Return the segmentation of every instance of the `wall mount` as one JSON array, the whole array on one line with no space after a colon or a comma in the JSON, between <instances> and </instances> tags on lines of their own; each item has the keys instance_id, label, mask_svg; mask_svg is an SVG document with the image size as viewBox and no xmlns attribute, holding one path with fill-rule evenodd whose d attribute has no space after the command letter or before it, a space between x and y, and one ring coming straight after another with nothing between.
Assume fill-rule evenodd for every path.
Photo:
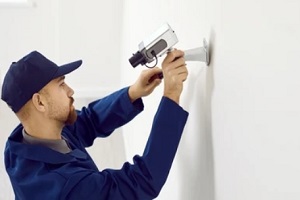
<instances>
[{"instance_id":1,"label":"wall mount","mask_svg":"<svg viewBox=\"0 0 300 200\"><path fill-rule=\"evenodd\" d=\"M185 55L185 57L184 55L186 61L196 61L205 62L208 67L210 60L209 49L208 44L205 38L203 40L203 47L193 48L195 49L189 49L184 51Z\"/></svg>"}]
</instances>

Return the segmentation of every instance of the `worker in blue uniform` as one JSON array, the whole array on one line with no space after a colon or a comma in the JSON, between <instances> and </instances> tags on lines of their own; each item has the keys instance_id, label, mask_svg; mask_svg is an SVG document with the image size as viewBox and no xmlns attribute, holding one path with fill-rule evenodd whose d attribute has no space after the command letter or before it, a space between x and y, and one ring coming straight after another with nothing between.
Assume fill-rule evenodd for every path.
<instances>
[{"instance_id":1,"label":"worker in blue uniform","mask_svg":"<svg viewBox=\"0 0 300 200\"><path fill-rule=\"evenodd\" d=\"M179 50L174 50L167 55L162 64L162 70L158 67L143 71L137 81L132 85L115 92L99 100L92 102L80 111L74 109L72 96L74 92L65 81L65 75L76 69L82 64L81 60L59 66L37 51L33 51L16 62L12 63L4 78L1 97L13 111L21 122L13 131L7 141L5 151L5 166L8 174L17 200L54 200L58 199L119 200L145 200L152 199L158 196L167 178L186 122L189 114L179 105L180 96L183 89L183 83L188 75L183 52ZM162 72L164 77L164 86L163 95L157 110L143 155L136 155L133 159L133 165L126 161L120 170L106 169L100 172L85 148L91 146L97 137L107 137L117 128L130 121L143 110L143 103L141 98L150 94L160 84L161 80L152 78Z\"/></svg>"}]
</instances>

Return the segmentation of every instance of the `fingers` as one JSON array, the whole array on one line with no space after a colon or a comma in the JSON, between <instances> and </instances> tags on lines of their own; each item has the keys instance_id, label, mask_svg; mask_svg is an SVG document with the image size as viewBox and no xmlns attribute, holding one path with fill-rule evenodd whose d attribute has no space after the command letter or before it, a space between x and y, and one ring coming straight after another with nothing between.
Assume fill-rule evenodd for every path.
<instances>
[{"instance_id":1,"label":"fingers","mask_svg":"<svg viewBox=\"0 0 300 200\"><path fill-rule=\"evenodd\" d=\"M144 70L143 69L142 75L143 73L143 77L148 80L149 78L153 76L162 72L162 70L160 68L156 67L153 68Z\"/></svg>"},{"instance_id":2,"label":"fingers","mask_svg":"<svg viewBox=\"0 0 300 200\"><path fill-rule=\"evenodd\" d=\"M150 88L154 88L153 89L159 85L162 81L161 79L157 78L155 79L151 82L149 82L149 84Z\"/></svg>"},{"instance_id":3,"label":"fingers","mask_svg":"<svg viewBox=\"0 0 300 200\"><path fill-rule=\"evenodd\" d=\"M179 76L178 78L182 80L183 81L187 78L188 70L187 70L185 61L184 57L179 57L172 62L168 64L164 64L163 69L166 72L164 73L168 73L169 76Z\"/></svg>"},{"instance_id":4,"label":"fingers","mask_svg":"<svg viewBox=\"0 0 300 200\"><path fill-rule=\"evenodd\" d=\"M153 67L155 68L152 68L146 71L148 71L148 76L150 76L150 77L156 74L158 74L162 72L163 71L159 68L157 67Z\"/></svg>"},{"instance_id":5,"label":"fingers","mask_svg":"<svg viewBox=\"0 0 300 200\"><path fill-rule=\"evenodd\" d=\"M183 82L187 79L188 73L188 71L186 66L185 64L180 66L179 66L176 68L170 68L166 70L167 75L166 76L172 77L182 82Z\"/></svg>"},{"instance_id":6,"label":"fingers","mask_svg":"<svg viewBox=\"0 0 300 200\"><path fill-rule=\"evenodd\" d=\"M163 78L163 74L161 71L161 73L153 75L153 77L152 75L148 81L148 83L152 83L153 81L159 79L157 80L161 80Z\"/></svg>"},{"instance_id":7,"label":"fingers","mask_svg":"<svg viewBox=\"0 0 300 200\"><path fill-rule=\"evenodd\" d=\"M184 52L180 50L176 50L176 49L168 53L166 57L163 62L165 64L167 64L173 62L176 58L181 57L185 56L184 55Z\"/></svg>"},{"instance_id":8,"label":"fingers","mask_svg":"<svg viewBox=\"0 0 300 200\"><path fill-rule=\"evenodd\" d=\"M187 79L188 73L188 71L186 65L185 65L181 67L180 66L180 71L178 72L180 80L183 82Z\"/></svg>"},{"instance_id":9,"label":"fingers","mask_svg":"<svg viewBox=\"0 0 300 200\"><path fill-rule=\"evenodd\" d=\"M152 93L153 91L162 81L159 77L160 76L156 74L151 77L150 78L147 82L143 84L143 92L144 90L143 96L146 96ZM157 70L152 70L155 71ZM149 69L148 71L150 71Z\"/></svg>"},{"instance_id":10,"label":"fingers","mask_svg":"<svg viewBox=\"0 0 300 200\"><path fill-rule=\"evenodd\" d=\"M156 67L151 69L145 70L144 71L144 77L145 83L149 83L148 84L153 82L153 81L157 79L161 79L160 76L161 78L162 70L160 68Z\"/></svg>"},{"instance_id":11,"label":"fingers","mask_svg":"<svg viewBox=\"0 0 300 200\"><path fill-rule=\"evenodd\" d=\"M185 60L184 57L181 57L175 60L175 61L171 63L169 68L176 68L187 65L185 64Z\"/></svg>"}]
</instances>

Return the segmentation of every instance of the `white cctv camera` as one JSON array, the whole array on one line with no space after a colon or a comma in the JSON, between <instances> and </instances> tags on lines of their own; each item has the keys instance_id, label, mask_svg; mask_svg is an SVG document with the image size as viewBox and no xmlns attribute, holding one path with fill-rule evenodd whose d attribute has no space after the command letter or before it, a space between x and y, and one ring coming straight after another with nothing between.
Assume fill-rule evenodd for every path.
<instances>
[{"instance_id":1,"label":"white cctv camera","mask_svg":"<svg viewBox=\"0 0 300 200\"><path fill-rule=\"evenodd\" d=\"M138 66L139 64L144 65L153 61L159 56L163 55L167 52L172 50L172 48L178 41L177 37L173 29L167 23L162 26L150 36L143 41L139 45L139 49L129 60L130 64L134 67ZM201 61L206 62L207 66L209 63L209 55L207 43L205 39L203 41L203 47L192 49L185 51L185 61Z\"/></svg>"}]
</instances>

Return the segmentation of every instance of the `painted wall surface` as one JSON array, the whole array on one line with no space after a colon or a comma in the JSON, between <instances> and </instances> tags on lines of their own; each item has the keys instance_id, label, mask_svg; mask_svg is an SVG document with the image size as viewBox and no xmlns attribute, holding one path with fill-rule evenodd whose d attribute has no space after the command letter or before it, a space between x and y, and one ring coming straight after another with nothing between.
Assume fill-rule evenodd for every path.
<instances>
[{"instance_id":1,"label":"painted wall surface","mask_svg":"<svg viewBox=\"0 0 300 200\"><path fill-rule=\"evenodd\" d=\"M260 199L277 200L284 199L295 200L300 198L298 187L300 175L300 162L299 158L300 150L300 106L299 101L300 71L298 67L300 63L299 55L300 33L300 1L263 0L261 1L212 1L208 3L208 13L206 29L212 32L213 57L209 75L211 83L211 118L215 173L215 196L217 200L237 199Z\"/></svg>"},{"instance_id":2,"label":"painted wall surface","mask_svg":"<svg viewBox=\"0 0 300 200\"><path fill-rule=\"evenodd\" d=\"M58 64L62 64L76 60L83 59L83 66L79 72L69 77L69 82L74 87L81 91L97 91L101 87L109 90L119 87L120 79L119 65L120 47L120 34L122 27L121 23L122 13L122 1L115 0L104 3L96 0L90 0L88 3L80 0L66 0L62 1L54 0L28 0L29 4L8 4L0 3L0 13L1 31L0 39L1 45L1 55L0 53L2 77L12 62L33 50L38 50L54 61Z\"/></svg>"},{"instance_id":3,"label":"painted wall surface","mask_svg":"<svg viewBox=\"0 0 300 200\"><path fill-rule=\"evenodd\" d=\"M165 21L171 25L178 35L179 43L176 47L183 49L201 45L202 37L207 37L210 43L211 53L211 65L207 68L200 63L189 63L189 78L185 84L185 89L181 102L182 106L190 112L190 117L185 129L181 143L167 182L160 195L157 199L190 200L198 199L217 200L246 200L250 199L279 200L284 199L295 200L300 198L300 192L298 188L300 177L300 128L299 124L300 116L300 95L298 91L300 84L299 54L300 36L300 1L266 0L254 1L222 0L200 1L196 0L174 1L142 1L128 0L125 5L124 10L123 60L129 56L128 49L135 52L139 43ZM156 91L154 95L145 99L145 112L138 117L134 123L125 127L125 143L129 160L136 152L142 153L151 126L151 122L160 99L162 93L161 88ZM124 69L129 64L124 62L123 83L131 82L141 69Z\"/></svg>"}]
</instances>

